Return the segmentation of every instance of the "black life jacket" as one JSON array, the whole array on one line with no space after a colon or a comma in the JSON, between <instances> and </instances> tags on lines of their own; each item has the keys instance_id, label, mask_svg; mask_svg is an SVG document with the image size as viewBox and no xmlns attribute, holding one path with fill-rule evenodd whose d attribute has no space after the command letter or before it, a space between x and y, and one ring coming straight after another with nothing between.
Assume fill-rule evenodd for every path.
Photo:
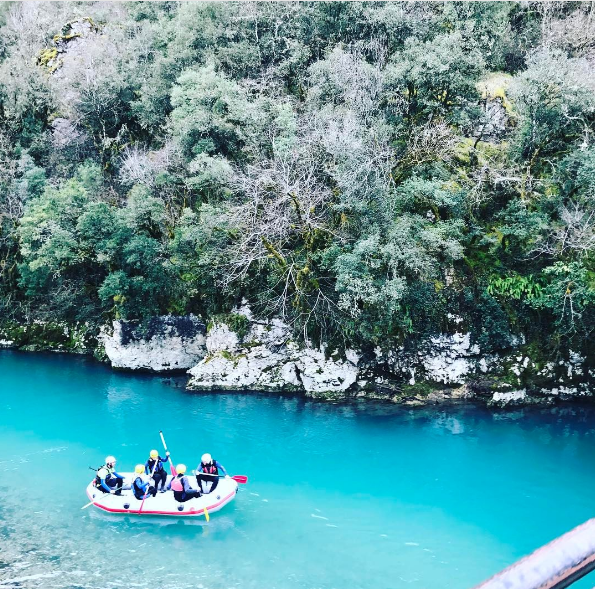
<instances>
[{"instance_id":1,"label":"black life jacket","mask_svg":"<svg viewBox=\"0 0 595 589\"><path fill-rule=\"evenodd\" d=\"M158 463L156 467L155 468L155 472L159 472L163 470L164 469L162 461L158 458L157 459ZM155 462L156 461L150 458L149 459L147 463L149 469L149 473L153 472L153 467Z\"/></svg>"},{"instance_id":2,"label":"black life jacket","mask_svg":"<svg viewBox=\"0 0 595 589\"><path fill-rule=\"evenodd\" d=\"M145 490L144 490L136 484L140 477L141 479L141 475L137 475L133 482L133 492L136 498L143 498L145 494Z\"/></svg>"},{"instance_id":3,"label":"black life jacket","mask_svg":"<svg viewBox=\"0 0 595 589\"><path fill-rule=\"evenodd\" d=\"M213 459L211 463L207 465L201 462L201 466L203 471L203 473L208 474L217 475L219 474L215 459Z\"/></svg>"}]
</instances>

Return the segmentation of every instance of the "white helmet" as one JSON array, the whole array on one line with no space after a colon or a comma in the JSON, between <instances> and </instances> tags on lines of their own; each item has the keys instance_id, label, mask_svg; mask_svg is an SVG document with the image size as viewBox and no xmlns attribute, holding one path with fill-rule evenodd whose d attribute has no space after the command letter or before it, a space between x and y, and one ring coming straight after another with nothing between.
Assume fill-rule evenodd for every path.
<instances>
[{"instance_id":1,"label":"white helmet","mask_svg":"<svg viewBox=\"0 0 595 589\"><path fill-rule=\"evenodd\" d=\"M115 457L110 455L105 458L105 462L107 466L107 464L112 464L116 463L116 459Z\"/></svg>"},{"instance_id":2,"label":"white helmet","mask_svg":"<svg viewBox=\"0 0 595 589\"><path fill-rule=\"evenodd\" d=\"M208 464L212 462L212 458L210 454L208 453L204 453L201 458L201 462L204 464Z\"/></svg>"}]
</instances>

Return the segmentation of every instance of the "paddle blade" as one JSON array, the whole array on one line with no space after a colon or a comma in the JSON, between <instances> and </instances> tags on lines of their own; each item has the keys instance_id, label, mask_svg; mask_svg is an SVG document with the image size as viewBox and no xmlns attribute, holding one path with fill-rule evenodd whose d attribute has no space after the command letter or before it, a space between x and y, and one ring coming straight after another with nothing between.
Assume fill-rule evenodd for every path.
<instances>
[{"instance_id":1,"label":"paddle blade","mask_svg":"<svg viewBox=\"0 0 595 589\"><path fill-rule=\"evenodd\" d=\"M234 480L238 483L242 484L246 484L248 481L248 477L244 475L235 475L231 477Z\"/></svg>"},{"instance_id":2,"label":"paddle blade","mask_svg":"<svg viewBox=\"0 0 595 589\"><path fill-rule=\"evenodd\" d=\"M204 514L207 522L211 521L210 520L210 517L207 509L205 506L204 510Z\"/></svg>"}]
</instances>

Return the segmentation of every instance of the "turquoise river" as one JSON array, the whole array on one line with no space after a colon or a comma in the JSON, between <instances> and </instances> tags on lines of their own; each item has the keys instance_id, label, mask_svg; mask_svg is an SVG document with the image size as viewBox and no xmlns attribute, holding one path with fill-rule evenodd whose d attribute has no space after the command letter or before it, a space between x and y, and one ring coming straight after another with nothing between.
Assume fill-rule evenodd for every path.
<instances>
[{"instance_id":1,"label":"turquoise river","mask_svg":"<svg viewBox=\"0 0 595 589\"><path fill-rule=\"evenodd\" d=\"M226 393L198 394L185 391L180 379L118 373L87 358L2 351L0 355L0 588L146 589L226 589L236 587L266 589L468 589L528 552L595 515L595 408L579 406L497 412L470 406L412 409L367 403L334 405L275 395ZM174 460L194 468L202 452L209 451L232 473L250 476L233 503L211 517L210 523L105 515L92 508L80 510L87 501L84 489L106 454L115 453L122 471L145 459L150 448L161 448L158 430L163 429ZM576 587L592 587L586 578Z\"/></svg>"}]
</instances>

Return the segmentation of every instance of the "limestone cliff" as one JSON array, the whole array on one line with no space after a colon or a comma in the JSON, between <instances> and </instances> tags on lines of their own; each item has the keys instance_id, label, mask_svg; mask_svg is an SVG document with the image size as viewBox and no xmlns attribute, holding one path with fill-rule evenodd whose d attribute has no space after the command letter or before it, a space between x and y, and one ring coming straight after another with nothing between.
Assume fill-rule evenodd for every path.
<instances>
[{"instance_id":1,"label":"limestone cliff","mask_svg":"<svg viewBox=\"0 0 595 589\"><path fill-rule=\"evenodd\" d=\"M104 327L99 337L103 344L106 355L114 368L160 372L184 371L197 364L206 354L205 339L206 328L199 318L192 315L181 317L168 315L153 318L143 325L115 320L110 328Z\"/></svg>"},{"instance_id":2,"label":"limestone cliff","mask_svg":"<svg viewBox=\"0 0 595 589\"><path fill-rule=\"evenodd\" d=\"M0 326L0 346L35 351L43 350L92 353L98 358L109 361L113 368L157 372L189 372L188 388L195 390L250 390L295 393L326 400L341 400L359 398L380 399L408 405L421 405L457 400L474 399L493 407L546 403L582 398L591 399L595 388L594 357L573 352L554 360L544 357L536 345L527 345L521 337L511 342L507 348L485 353L464 330L441 334L396 348L377 348L373 350L338 350L298 342L289 326L278 318L266 320L255 318L246 306L233 313L211 318L208 324L196 316L159 316L142 323L121 321L99 328L87 324L35 323L25 325L7 324Z\"/></svg>"}]
</instances>

